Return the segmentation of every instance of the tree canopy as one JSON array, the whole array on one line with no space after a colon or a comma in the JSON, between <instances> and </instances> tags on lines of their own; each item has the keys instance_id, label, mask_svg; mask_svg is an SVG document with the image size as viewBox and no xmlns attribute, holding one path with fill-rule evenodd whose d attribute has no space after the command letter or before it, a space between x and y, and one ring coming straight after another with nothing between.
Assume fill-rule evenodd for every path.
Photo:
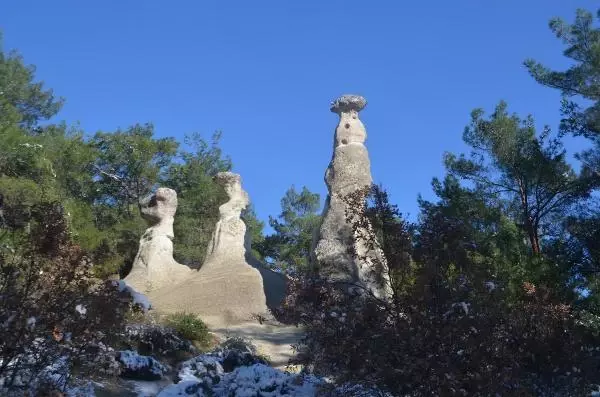
<instances>
[{"instance_id":1,"label":"tree canopy","mask_svg":"<svg viewBox=\"0 0 600 397\"><path fill-rule=\"evenodd\" d=\"M265 237L256 248L260 254L264 258L273 266L278 269L293 273L307 271L309 264L311 247L315 231L321 221L321 217L318 213L320 206L320 199L319 195L310 191L304 186L300 192L292 185L281 200L281 213L277 218L269 217L269 224L273 229L273 233Z\"/></svg>"}]
</instances>

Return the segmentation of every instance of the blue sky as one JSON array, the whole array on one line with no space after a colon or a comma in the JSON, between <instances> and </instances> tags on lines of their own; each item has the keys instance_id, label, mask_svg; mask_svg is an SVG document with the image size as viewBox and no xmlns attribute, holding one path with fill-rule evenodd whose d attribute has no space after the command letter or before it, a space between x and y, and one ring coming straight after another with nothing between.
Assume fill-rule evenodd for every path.
<instances>
[{"instance_id":1,"label":"blue sky","mask_svg":"<svg viewBox=\"0 0 600 397\"><path fill-rule=\"evenodd\" d=\"M280 213L280 199L290 185L305 186L325 196L324 172L329 162L337 116L329 112L329 102L345 92L364 95L369 103L361 115L369 136L367 142L375 181L385 185L402 212L417 215L416 195L432 198L430 178L444 175L442 156L445 151L464 152L461 136L472 109L480 106L490 112L500 99L508 101L510 111L533 114L538 123L558 127L560 100L559 93L535 84L521 64L529 56L559 68L569 65L561 54L563 47L547 27L550 17L561 16L570 21L578 7L596 11L597 2L588 0L553 0L359 1L350 0L260 1L159 1L155 0L53 1L4 0L0 6L0 23L6 49L18 49L28 62L37 65L37 76L67 100L59 119L78 124L87 132L109 131L138 122L154 122L158 136L173 136L182 140L185 133L198 131L208 138L215 129L223 130L222 148L232 157L235 171L240 173L261 220ZM582 148L582 142L568 142L572 151Z\"/></svg>"}]
</instances>

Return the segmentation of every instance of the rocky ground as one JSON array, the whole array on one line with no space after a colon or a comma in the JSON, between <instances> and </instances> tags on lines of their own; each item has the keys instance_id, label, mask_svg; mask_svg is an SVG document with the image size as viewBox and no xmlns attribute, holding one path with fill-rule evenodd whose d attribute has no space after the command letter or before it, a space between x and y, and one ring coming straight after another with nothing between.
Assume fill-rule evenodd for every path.
<instances>
[{"instance_id":1,"label":"rocky ground","mask_svg":"<svg viewBox=\"0 0 600 397\"><path fill-rule=\"evenodd\" d=\"M182 396L265 397L288 396L311 397L321 395L328 396L381 396L378 391L355 385L345 385L341 387L333 387L324 379L311 375L283 369L291 352L283 348L287 342L298 336L298 331L288 330L279 334L279 330L273 326L267 334L263 331L270 326L250 325L224 330L222 342L210 352L196 355L179 362L173 359L173 353L193 352L195 348L165 332L164 341L158 341L152 348L165 357L162 362L153 356L142 355L132 350L124 350L116 353L116 357L121 366L121 374L119 378L110 382L93 383L91 387L74 389L66 394L72 396L123 397L169 397ZM262 352L246 338L258 335L263 345ZM143 329L134 330L138 341L144 339ZM277 359L272 363L266 353L269 353ZM178 352L167 351L175 347L182 350ZM145 344L149 340L156 337L145 338Z\"/></svg>"},{"instance_id":2,"label":"rocky ground","mask_svg":"<svg viewBox=\"0 0 600 397\"><path fill-rule=\"evenodd\" d=\"M206 396L221 397L332 396L381 396L373 391L357 385L333 386L325 379L303 373L286 365L293 354L291 344L296 342L301 334L299 329L274 323L251 323L215 330L217 344L210 351L202 353L189 341L182 338L171 329L157 324L140 323L129 325L114 348L105 348L98 362L109 363L117 376L107 379L93 379L79 375L69 376L67 362L60 360L43 371L29 385L25 383L15 393L3 392L0 379L0 395L15 396L30 395L72 397L145 397Z\"/></svg>"},{"instance_id":3,"label":"rocky ground","mask_svg":"<svg viewBox=\"0 0 600 397\"><path fill-rule=\"evenodd\" d=\"M220 339L235 338L250 340L255 344L259 353L268 357L272 366L279 369L287 369L289 360L294 356L292 345L298 342L302 335L302 330L298 327L273 323L260 324L256 322L249 322L233 326L217 328L212 330Z\"/></svg>"}]
</instances>

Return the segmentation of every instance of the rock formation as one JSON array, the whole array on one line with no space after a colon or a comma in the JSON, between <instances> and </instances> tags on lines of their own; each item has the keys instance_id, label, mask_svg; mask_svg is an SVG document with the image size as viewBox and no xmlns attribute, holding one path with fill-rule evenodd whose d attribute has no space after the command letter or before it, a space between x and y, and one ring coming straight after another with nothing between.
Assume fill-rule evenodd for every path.
<instances>
[{"instance_id":1,"label":"rock formation","mask_svg":"<svg viewBox=\"0 0 600 397\"><path fill-rule=\"evenodd\" d=\"M243 262L245 257L245 244L246 226L241 218L241 213L249 204L249 198L247 193L241 188L241 179L240 175L230 172L220 172L215 176L215 181L224 188L230 200L219 207L220 218L216 225L207 253L202 269L205 271L215 266L220 266L224 262Z\"/></svg>"},{"instance_id":2,"label":"rock formation","mask_svg":"<svg viewBox=\"0 0 600 397\"><path fill-rule=\"evenodd\" d=\"M283 278L268 274L269 270L263 267L255 260L249 260L251 256L246 247L246 226L241 218L241 213L249 204L248 194L242 189L240 176L230 172L222 172L215 177L215 181L223 186L230 200L219 208L220 216L207 251L206 261L194 276L171 288L165 288L150 295L151 302L158 311L165 312L187 311L199 314L208 325L215 328L238 324L252 319L255 314L265 315L268 311L266 295L277 295L279 290L285 291L285 282ZM261 273L265 272L266 281L271 284L265 286ZM273 286L273 293L265 292L269 290L269 285ZM283 282L283 288L279 283Z\"/></svg>"},{"instance_id":3,"label":"rock formation","mask_svg":"<svg viewBox=\"0 0 600 397\"><path fill-rule=\"evenodd\" d=\"M176 262L173 257L173 245L172 241L174 237L173 224L177 206L177 194L174 190L167 188L159 188L156 193L148 196L141 202L141 215L148 223L150 227L145 231L140 240L139 249L130 272L124 280L130 286L139 292L145 293L159 289L164 286L169 286L181 281L192 274L191 269Z\"/></svg>"},{"instance_id":4,"label":"rock formation","mask_svg":"<svg viewBox=\"0 0 600 397\"><path fill-rule=\"evenodd\" d=\"M246 254L246 262L259 271L263 280L264 291L266 298L267 307L271 309L280 307L282 302L286 295L288 278L284 274L275 272L267 267L260 261L256 259L252 253L251 246L251 238L249 233L247 231L245 240Z\"/></svg>"},{"instance_id":5,"label":"rock formation","mask_svg":"<svg viewBox=\"0 0 600 397\"><path fill-rule=\"evenodd\" d=\"M343 200L346 196L368 188L372 183L368 151L364 144L367 136L365 128L358 115L359 111L365 107L366 101L363 97L354 95L344 95L332 103L331 111L339 115L339 122L335 131L333 156L324 176L329 193L325 206L323 220L316 239L313 260L320 269L321 274L333 280L354 283L371 290L376 296L383 297L390 295L389 281L385 272L385 259L381 251L377 249L368 250L362 239L357 239L357 234L366 235L372 232L369 226L359 231L353 230L346 217L347 203ZM359 255L352 255L353 251Z\"/></svg>"}]
</instances>

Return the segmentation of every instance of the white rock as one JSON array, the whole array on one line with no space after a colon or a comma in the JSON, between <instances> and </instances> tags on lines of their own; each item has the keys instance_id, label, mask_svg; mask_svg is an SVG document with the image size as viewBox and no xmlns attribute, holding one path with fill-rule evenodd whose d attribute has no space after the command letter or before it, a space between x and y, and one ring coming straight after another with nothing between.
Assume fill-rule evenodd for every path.
<instances>
[{"instance_id":1,"label":"white rock","mask_svg":"<svg viewBox=\"0 0 600 397\"><path fill-rule=\"evenodd\" d=\"M156 193L145 198L142 203L141 215L148 222L150 226L141 237L139 248L130 272L124 280L138 292L146 293L167 286L172 286L193 274L191 269L176 262L173 257L173 245L172 241L174 237L173 224L177 206L177 195L174 190L167 188L158 188Z\"/></svg>"},{"instance_id":2,"label":"white rock","mask_svg":"<svg viewBox=\"0 0 600 397\"><path fill-rule=\"evenodd\" d=\"M374 237L370 225L363 229L354 231L346 218L347 205L343 199L348 195L371 187L372 181L368 151L364 144L367 136L365 128L358 115L367 103L363 97L354 95L344 95L332 103L331 111L339 115L339 122L335 131L333 156L325 175L325 180L329 193L324 210L322 223L318 232L312 260L319 268L321 274L333 280L356 283L371 290L378 297L391 297L391 287L386 271L386 262L381 249L369 250L363 239L356 237L360 235ZM351 249L359 255L355 258L349 253Z\"/></svg>"},{"instance_id":3,"label":"white rock","mask_svg":"<svg viewBox=\"0 0 600 397\"><path fill-rule=\"evenodd\" d=\"M184 380L174 385L169 386L159 393L157 397L191 396L200 397L206 396L225 397L231 396L242 397L267 396L273 397L284 396L311 397L316 396L318 385L323 382L315 377L290 374L262 364L253 365L236 368L235 370L220 377L217 383L212 385L196 380ZM206 394L203 390L209 390Z\"/></svg>"},{"instance_id":4,"label":"white rock","mask_svg":"<svg viewBox=\"0 0 600 397\"><path fill-rule=\"evenodd\" d=\"M207 251L206 259L200 270L191 277L180 283L167 286L149 295L155 309L162 312L178 312L183 311L198 314L210 326L214 328L236 324L251 320L254 314L264 314L268 312L262 276L258 270L247 262L245 241L246 226L241 218L241 211L249 205L248 195L242 188L240 175L229 172L221 172L215 177L215 181L224 188L230 200L219 207L220 216Z\"/></svg>"},{"instance_id":5,"label":"white rock","mask_svg":"<svg viewBox=\"0 0 600 397\"><path fill-rule=\"evenodd\" d=\"M75 309L81 316L85 316L87 312L87 308L83 305L81 304L77 304L79 305L76 305Z\"/></svg>"}]
</instances>

